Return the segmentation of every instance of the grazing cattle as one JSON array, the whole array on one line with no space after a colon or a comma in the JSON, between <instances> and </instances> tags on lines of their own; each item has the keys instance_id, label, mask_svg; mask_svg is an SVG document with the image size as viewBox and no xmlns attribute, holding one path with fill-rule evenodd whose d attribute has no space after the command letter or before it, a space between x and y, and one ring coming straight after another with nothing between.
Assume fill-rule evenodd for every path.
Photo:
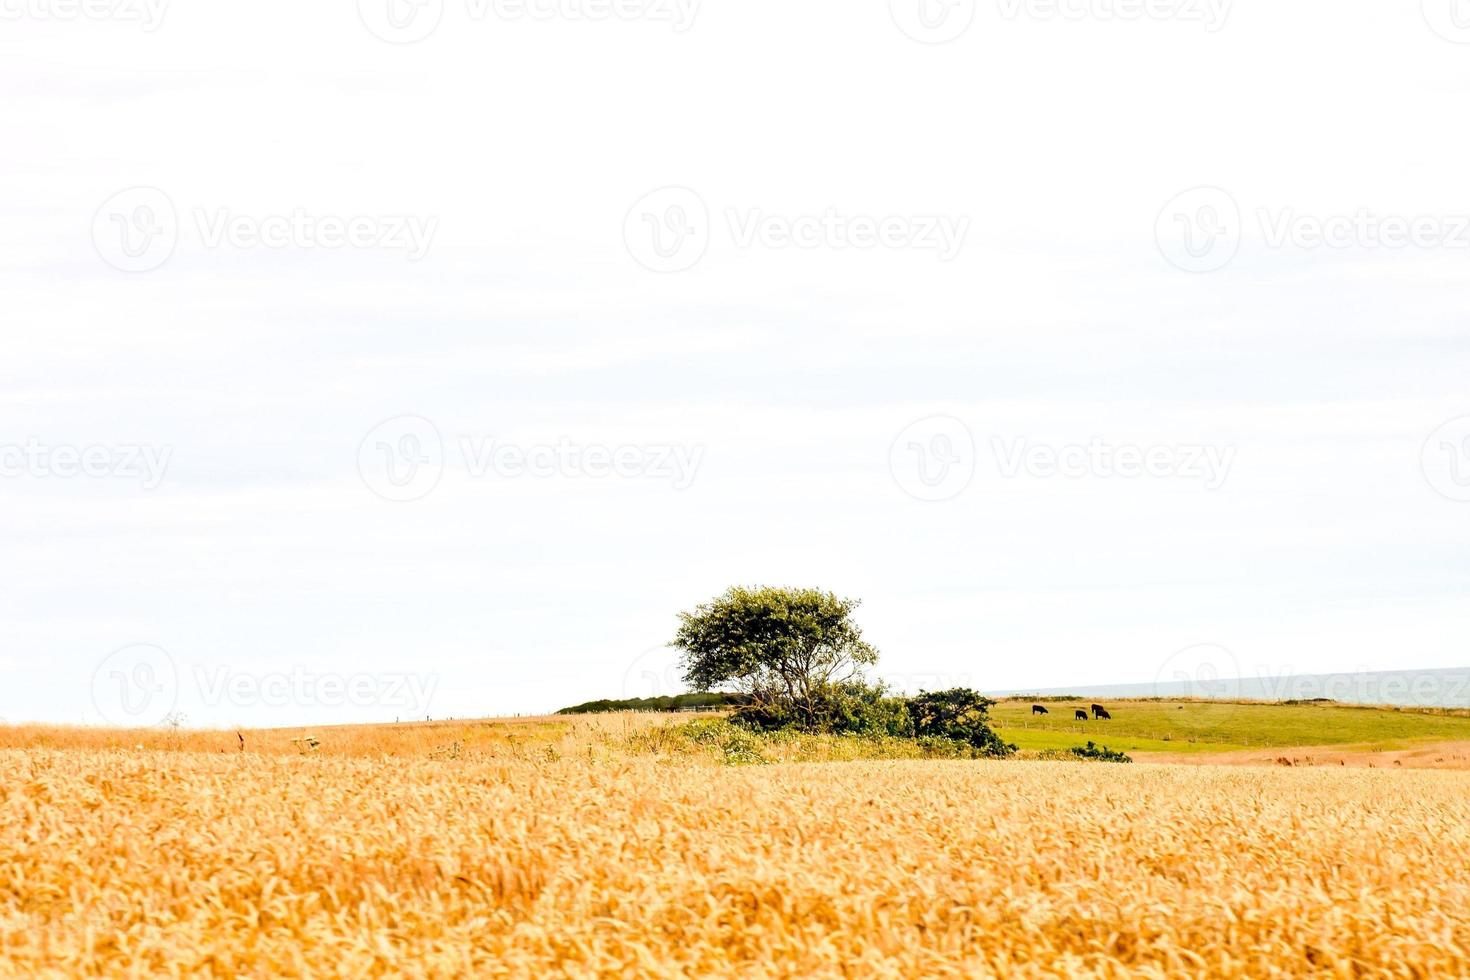
<instances>
[{"instance_id":1,"label":"grazing cattle","mask_svg":"<svg viewBox=\"0 0 1470 980\"><path fill-rule=\"evenodd\" d=\"M1049 713L1048 709L1042 705L1032 704L1032 715L1045 715Z\"/></svg>"},{"instance_id":2,"label":"grazing cattle","mask_svg":"<svg viewBox=\"0 0 1470 980\"><path fill-rule=\"evenodd\" d=\"M1095 719L1102 719L1111 720L1111 715L1103 706L1094 704L1092 708L1093 715Z\"/></svg>"},{"instance_id":3,"label":"grazing cattle","mask_svg":"<svg viewBox=\"0 0 1470 980\"><path fill-rule=\"evenodd\" d=\"M1075 719L1081 721L1085 721L1089 720L1088 713L1084 710L1078 708L1075 712Z\"/></svg>"}]
</instances>

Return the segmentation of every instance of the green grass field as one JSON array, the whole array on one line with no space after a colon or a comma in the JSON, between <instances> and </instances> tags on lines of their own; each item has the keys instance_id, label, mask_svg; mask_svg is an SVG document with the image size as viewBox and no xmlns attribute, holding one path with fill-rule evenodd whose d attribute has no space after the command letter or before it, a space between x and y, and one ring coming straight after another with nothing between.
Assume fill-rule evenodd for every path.
<instances>
[{"instance_id":1,"label":"green grass field","mask_svg":"<svg viewBox=\"0 0 1470 980\"><path fill-rule=\"evenodd\" d=\"M1088 741L1126 752L1214 752L1275 747L1351 745L1380 750L1407 748L1417 743L1465 739L1470 741L1470 715L1329 704L1275 704L1197 701L1102 701L1113 716L1113 721L1074 721L1074 711L1092 704L1090 700L1044 702L1050 714L1032 717L1030 700L997 703L991 712L996 728L1005 739L1026 751L1082 746Z\"/></svg>"}]
</instances>

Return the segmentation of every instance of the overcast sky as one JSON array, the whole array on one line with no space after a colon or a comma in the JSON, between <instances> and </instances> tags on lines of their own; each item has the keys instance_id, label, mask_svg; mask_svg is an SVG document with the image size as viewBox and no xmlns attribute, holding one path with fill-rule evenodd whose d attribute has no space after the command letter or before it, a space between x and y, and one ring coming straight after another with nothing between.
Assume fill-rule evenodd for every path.
<instances>
[{"instance_id":1,"label":"overcast sky","mask_svg":"<svg viewBox=\"0 0 1470 980\"><path fill-rule=\"evenodd\" d=\"M678 692L667 643L679 613L737 583L816 585L865 600L858 617L898 687L1009 689L1142 681L1204 671L1246 675L1466 665L1470 609L1470 144L1470 10L1446 0L1257 2L1209 0L874 0L796 4L779 0L440 0L226 5L156 0L0 0L0 325L0 718L22 721L255 725L542 712L591 698Z\"/></svg>"}]
</instances>

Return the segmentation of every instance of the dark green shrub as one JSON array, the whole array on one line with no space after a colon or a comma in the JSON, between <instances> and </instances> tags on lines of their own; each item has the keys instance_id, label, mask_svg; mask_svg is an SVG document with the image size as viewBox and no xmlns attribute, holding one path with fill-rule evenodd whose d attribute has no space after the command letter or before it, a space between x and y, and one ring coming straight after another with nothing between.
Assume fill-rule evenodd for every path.
<instances>
[{"instance_id":1,"label":"dark green shrub","mask_svg":"<svg viewBox=\"0 0 1470 980\"><path fill-rule=\"evenodd\" d=\"M913 735L920 738L930 737L948 739L969 744L986 756L1005 757L1013 754L1018 748L1004 742L989 725L988 710L996 702L970 689L956 688L939 692L923 692L907 701L907 708L912 724Z\"/></svg>"},{"instance_id":2,"label":"dark green shrub","mask_svg":"<svg viewBox=\"0 0 1470 980\"><path fill-rule=\"evenodd\" d=\"M995 702L967 688L928 693L909 698L893 695L880 684L853 682L814 688L803 711L780 701L765 701L740 708L730 720L748 728L768 732L786 729L872 737L891 737L927 741L939 754L963 756L1010 757L1017 748L1004 742L989 725L988 709ZM965 752L954 752L953 745L964 746Z\"/></svg>"},{"instance_id":3,"label":"dark green shrub","mask_svg":"<svg viewBox=\"0 0 1470 980\"><path fill-rule=\"evenodd\" d=\"M743 707L734 714L732 721L760 731L773 731L790 728L799 730L872 736L912 737L913 727L905 699L892 695L881 685L855 682L814 687L802 710L783 700L766 700Z\"/></svg>"},{"instance_id":4,"label":"dark green shrub","mask_svg":"<svg viewBox=\"0 0 1470 980\"><path fill-rule=\"evenodd\" d=\"M911 716L905 699L891 694L880 684L853 683L839 686L833 690L829 708L828 723L830 730L836 733L907 738L914 734Z\"/></svg>"},{"instance_id":5,"label":"dark green shrub","mask_svg":"<svg viewBox=\"0 0 1470 980\"><path fill-rule=\"evenodd\" d=\"M1072 755L1082 759L1107 762L1122 763L1131 763L1131 758L1123 752L1111 750L1106 747L1097 747L1092 741L1088 741L1085 747L1074 747L1069 750Z\"/></svg>"}]
</instances>

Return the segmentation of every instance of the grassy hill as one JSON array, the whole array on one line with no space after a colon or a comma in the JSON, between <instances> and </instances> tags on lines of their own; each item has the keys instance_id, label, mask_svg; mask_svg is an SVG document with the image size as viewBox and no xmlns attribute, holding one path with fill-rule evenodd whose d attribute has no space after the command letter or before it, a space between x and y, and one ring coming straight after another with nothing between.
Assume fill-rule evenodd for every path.
<instances>
[{"instance_id":1,"label":"grassy hill","mask_svg":"<svg viewBox=\"0 0 1470 980\"><path fill-rule=\"evenodd\" d=\"M1160 700L1104 701L1113 721L1074 721L1074 710L1088 708L1090 699L1037 701L1049 710L1048 716L1032 716L1030 699L1001 701L990 712L1002 737L1026 751L1079 746L1090 740L1127 752L1203 753L1277 747L1354 745L1377 751L1411 747L1414 743L1470 739L1470 712L1449 712L1431 709L1363 707L1330 703L1274 703Z\"/></svg>"}]
</instances>

